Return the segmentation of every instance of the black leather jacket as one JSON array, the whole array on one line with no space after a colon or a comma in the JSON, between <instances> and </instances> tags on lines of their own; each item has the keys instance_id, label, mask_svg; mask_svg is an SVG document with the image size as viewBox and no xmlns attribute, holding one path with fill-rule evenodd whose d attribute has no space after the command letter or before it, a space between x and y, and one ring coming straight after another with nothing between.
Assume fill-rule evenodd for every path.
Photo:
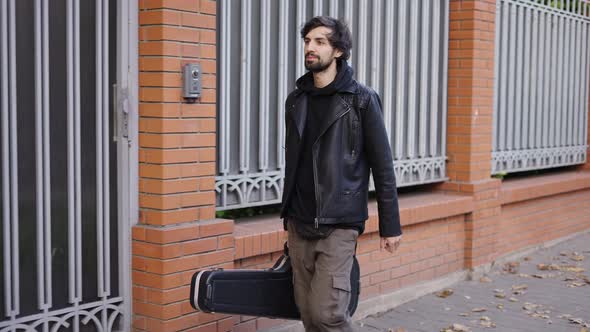
<instances>
[{"instance_id":1,"label":"black leather jacket","mask_svg":"<svg viewBox=\"0 0 590 332\"><path fill-rule=\"evenodd\" d=\"M401 235L397 194L391 150L383 120L381 102L376 92L352 80L346 87L334 95L331 108L327 109L321 128L319 137L312 147L316 203L316 225L355 223L368 219L368 195L369 171L372 170L377 196L380 235L386 237ZM286 165L281 214L281 218L287 218L288 203L293 194L297 164L300 158L301 139L307 115L307 94L297 89L289 94L285 105L286 137L285 141L286 155Z\"/></svg>"}]
</instances>

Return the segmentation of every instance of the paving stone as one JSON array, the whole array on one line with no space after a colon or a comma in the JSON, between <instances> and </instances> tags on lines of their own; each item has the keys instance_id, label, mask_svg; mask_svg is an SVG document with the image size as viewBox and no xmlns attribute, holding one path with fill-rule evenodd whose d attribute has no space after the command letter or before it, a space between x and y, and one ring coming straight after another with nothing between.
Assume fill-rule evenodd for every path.
<instances>
[{"instance_id":1,"label":"paving stone","mask_svg":"<svg viewBox=\"0 0 590 332\"><path fill-rule=\"evenodd\" d=\"M517 272L530 275L537 274L551 274L555 277L541 279L532 277L524 278L518 275L503 272L503 264L494 266L488 275L493 281L484 284L478 280L470 281L461 281L450 287L454 290L454 294L444 299L437 297L434 293L406 303L391 310L356 322L358 330L364 332L387 331L402 327L408 332L417 331L437 332L455 323L467 326L474 332L480 331L523 332L529 331L580 332L581 325L573 324L566 318L558 316L569 314L590 324L590 284L578 287L567 287L566 277L574 277L577 273L554 271L539 271L536 264L550 264L578 266L585 269L584 275L590 276L590 232L568 240L550 248L544 248L528 255L529 260L519 259L520 265ZM549 309L549 319L531 317L523 308L526 302L541 306L536 309L543 312ZM497 327L487 328L480 326L481 316L487 316ZM523 294L513 294L512 285L528 285ZM570 260L574 251L586 257L581 261ZM496 290L502 288L505 298L495 298ZM480 307L485 307L487 311L478 313L471 310ZM459 313L469 313L469 317L461 317ZM498 303L504 306L503 310L497 308ZM511 303L511 296L519 300ZM560 252L566 252L568 256L561 256Z\"/></svg>"}]
</instances>

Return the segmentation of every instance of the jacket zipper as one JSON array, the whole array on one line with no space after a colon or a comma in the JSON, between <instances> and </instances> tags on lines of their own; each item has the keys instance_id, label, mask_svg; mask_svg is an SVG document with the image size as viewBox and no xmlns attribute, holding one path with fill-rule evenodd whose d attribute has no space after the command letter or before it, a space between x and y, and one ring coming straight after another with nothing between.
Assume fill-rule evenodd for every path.
<instances>
[{"instance_id":1,"label":"jacket zipper","mask_svg":"<svg viewBox=\"0 0 590 332\"><path fill-rule=\"evenodd\" d=\"M312 158L313 163L314 181L314 187L316 199L316 216L314 221L315 223L315 228L318 229L319 227L319 219L321 202L319 194L318 185L317 167L316 160L316 156L314 148L323 134L323 132L316 140L313 145L312 150L313 155ZM334 123L350 112L350 106L346 111L333 121L332 124Z\"/></svg>"}]
</instances>

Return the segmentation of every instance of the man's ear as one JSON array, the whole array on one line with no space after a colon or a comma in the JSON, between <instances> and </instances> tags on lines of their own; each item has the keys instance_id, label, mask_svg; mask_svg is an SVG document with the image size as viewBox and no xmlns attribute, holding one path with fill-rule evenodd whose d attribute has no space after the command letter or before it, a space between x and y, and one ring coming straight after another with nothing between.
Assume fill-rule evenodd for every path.
<instances>
[{"instance_id":1,"label":"man's ear","mask_svg":"<svg viewBox=\"0 0 590 332\"><path fill-rule=\"evenodd\" d=\"M343 54L343 52L341 50L337 49L335 49L334 53L334 57L336 58L340 58Z\"/></svg>"}]
</instances>

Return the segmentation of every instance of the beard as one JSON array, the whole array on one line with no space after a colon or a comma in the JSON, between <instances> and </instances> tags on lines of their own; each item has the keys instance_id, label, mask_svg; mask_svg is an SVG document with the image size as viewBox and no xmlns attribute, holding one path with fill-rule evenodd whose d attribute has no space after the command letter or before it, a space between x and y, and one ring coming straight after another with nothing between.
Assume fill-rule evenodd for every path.
<instances>
[{"instance_id":1,"label":"beard","mask_svg":"<svg viewBox=\"0 0 590 332\"><path fill-rule=\"evenodd\" d=\"M318 62L310 63L306 60L305 63L305 68L309 71L316 73L321 72L325 70L334 62L335 58L333 57L326 61L322 61L322 59L318 56L316 56Z\"/></svg>"}]
</instances>

